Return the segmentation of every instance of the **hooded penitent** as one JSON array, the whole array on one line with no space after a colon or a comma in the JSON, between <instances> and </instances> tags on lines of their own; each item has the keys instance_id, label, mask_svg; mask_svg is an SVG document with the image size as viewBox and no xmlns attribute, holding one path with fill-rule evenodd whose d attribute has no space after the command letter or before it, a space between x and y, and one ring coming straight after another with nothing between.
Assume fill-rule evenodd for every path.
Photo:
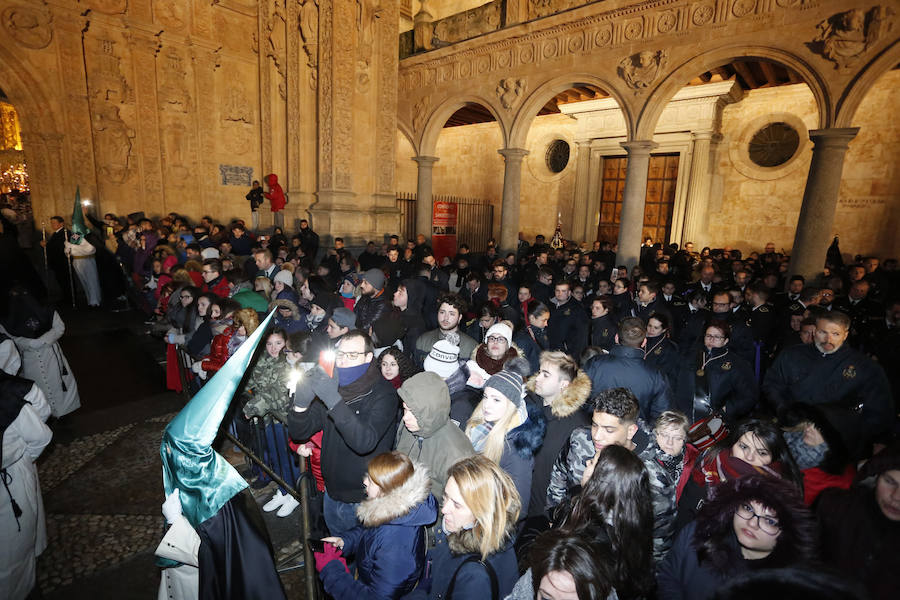
<instances>
[{"instance_id":1,"label":"hooded penitent","mask_svg":"<svg viewBox=\"0 0 900 600\"><path fill-rule=\"evenodd\" d=\"M273 310L255 331L228 360L223 366L166 427L161 446L164 488L167 496L175 489L179 490L183 513L192 526L196 527L215 514L234 496L247 487L247 483L227 461L211 448L226 412L259 342L262 338L273 315Z\"/></svg>"},{"instance_id":2,"label":"hooded penitent","mask_svg":"<svg viewBox=\"0 0 900 600\"><path fill-rule=\"evenodd\" d=\"M77 187L74 203L72 219L72 226L69 235L69 242L75 245L80 244L89 231L84 221L80 196L80 188Z\"/></svg>"}]
</instances>

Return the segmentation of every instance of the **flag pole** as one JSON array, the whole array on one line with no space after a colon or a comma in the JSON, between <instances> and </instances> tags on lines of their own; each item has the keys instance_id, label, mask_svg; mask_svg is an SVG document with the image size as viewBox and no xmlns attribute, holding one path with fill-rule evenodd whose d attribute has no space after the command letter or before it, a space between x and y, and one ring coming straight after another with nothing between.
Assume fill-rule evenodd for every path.
<instances>
[{"instance_id":1,"label":"flag pole","mask_svg":"<svg viewBox=\"0 0 900 600\"><path fill-rule=\"evenodd\" d=\"M67 254L68 260L68 265L70 284L70 290L72 302L72 308L75 309L76 305L74 285L73 264L73 258L70 250ZM68 230L64 230L66 234L66 241L70 240Z\"/></svg>"}]
</instances>

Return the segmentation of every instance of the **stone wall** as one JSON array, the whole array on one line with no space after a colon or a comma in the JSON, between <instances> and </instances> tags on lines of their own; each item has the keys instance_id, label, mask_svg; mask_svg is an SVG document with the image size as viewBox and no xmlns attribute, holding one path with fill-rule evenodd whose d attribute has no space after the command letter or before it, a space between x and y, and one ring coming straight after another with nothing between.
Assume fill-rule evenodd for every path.
<instances>
[{"instance_id":1,"label":"stone wall","mask_svg":"<svg viewBox=\"0 0 900 600\"><path fill-rule=\"evenodd\" d=\"M774 241L777 247L790 251L801 206L812 150L807 131L815 128L818 118L813 97L804 84L768 89L758 89L747 93L741 102L727 106L723 114L723 139L720 145L710 206L708 240L714 246L730 245L760 251L767 241ZM896 234L900 217L900 129L896 90L900 84L900 71L894 70L881 77L863 101L853 124L861 129L850 145L845 161L834 233L840 235L842 250L846 253L876 254L895 257L900 255L900 239ZM785 118L799 129L802 146L796 157L781 167L761 170L749 161L744 150L750 137L765 124Z\"/></svg>"}]
</instances>

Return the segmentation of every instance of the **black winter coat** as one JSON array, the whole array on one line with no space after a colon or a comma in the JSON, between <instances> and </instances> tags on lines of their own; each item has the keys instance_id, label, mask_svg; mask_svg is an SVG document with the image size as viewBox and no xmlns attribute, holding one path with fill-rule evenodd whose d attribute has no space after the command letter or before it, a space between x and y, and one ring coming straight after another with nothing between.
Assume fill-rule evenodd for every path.
<instances>
[{"instance_id":1,"label":"black winter coat","mask_svg":"<svg viewBox=\"0 0 900 600\"><path fill-rule=\"evenodd\" d=\"M640 410L640 417L645 424L651 425L659 415L671 407L671 392L664 376L644 363L644 354L642 349L616 345L611 350L609 355L598 355L589 360L584 367L585 372L591 380L593 395L611 388L624 387L630 389L638 399Z\"/></svg>"},{"instance_id":2,"label":"black winter coat","mask_svg":"<svg viewBox=\"0 0 900 600\"><path fill-rule=\"evenodd\" d=\"M383 378L377 362L373 360L365 374L353 383L339 388L343 400L330 410L320 402L314 402L307 411L301 413L291 409L288 416L289 431L292 438L299 441L307 440L319 431L323 431L321 462L322 473L329 496L343 503L359 503L365 498L364 489L361 483L366 474L369 461L377 455L392 450L399 418L399 399L392 385Z\"/></svg>"},{"instance_id":3,"label":"black winter coat","mask_svg":"<svg viewBox=\"0 0 900 600\"><path fill-rule=\"evenodd\" d=\"M710 409L723 413L729 423L733 423L750 413L756 405L758 392L753 370L749 364L736 354L725 354L726 348L716 348L711 354L703 353L704 358L709 359L713 356L723 356L709 361L704 369L708 387ZM693 413L693 402L698 383L697 370L703 365L699 353L684 356L678 368L675 392L675 407L687 415L692 423L709 415Z\"/></svg>"},{"instance_id":4,"label":"black winter coat","mask_svg":"<svg viewBox=\"0 0 900 600\"><path fill-rule=\"evenodd\" d=\"M385 292L383 291L377 296L361 296L354 307L354 311L356 315L356 328L363 331L367 331L370 326L380 317L390 311L390 306L385 299Z\"/></svg>"}]
</instances>

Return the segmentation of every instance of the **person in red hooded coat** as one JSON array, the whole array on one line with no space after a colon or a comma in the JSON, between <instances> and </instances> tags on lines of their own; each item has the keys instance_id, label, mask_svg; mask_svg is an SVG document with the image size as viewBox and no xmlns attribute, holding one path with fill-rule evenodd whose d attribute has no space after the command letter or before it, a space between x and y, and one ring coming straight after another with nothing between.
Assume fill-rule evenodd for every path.
<instances>
[{"instance_id":1,"label":"person in red hooded coat","mask_svg":"<svg viewBox=\"0 0 900 600\"><path fill-rule=\"evenodd\" d=\"M276 174L270 174L265 177L265 182L268 187L268 191L264 193L264 197L270 201L271 210L274 214L275 226L283 228L284 224L282 211L284 210L287 202L283 189L280 185Z\"/></svg>"}]
</instances>

